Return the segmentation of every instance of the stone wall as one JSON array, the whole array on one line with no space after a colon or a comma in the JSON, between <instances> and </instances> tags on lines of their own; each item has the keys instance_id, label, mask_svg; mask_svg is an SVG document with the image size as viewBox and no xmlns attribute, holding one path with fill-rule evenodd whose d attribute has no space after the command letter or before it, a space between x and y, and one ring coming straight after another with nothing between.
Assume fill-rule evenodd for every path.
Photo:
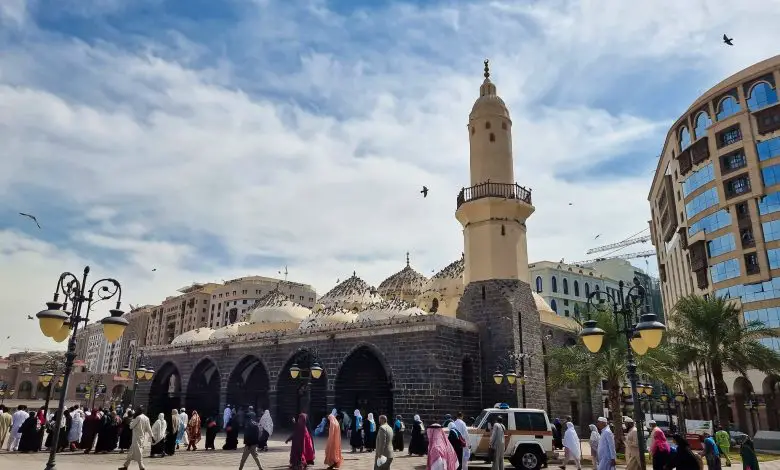
<instances>
[{"instance_id":1,"label":"stone wall","mask_svg":"<svg viewBox=\"0 0 780 470\"><path fill-rule=\"evenodd\" d=\"M417 413L426 421L440 421L444 414L462 410L466 413L476 415L482 406L479 394L480 385L471 385L471 392L464 398L464 361L474 366L473 378L479 381L481 360L476 326L442 315L372 323L340 325L329 330L301 333L297 331L260 334L249 337L234 337L230 343L194 343L186 346L145 348L157 372L154 380L139 387L136 403L157 403L149 396L167 395L171 372L177 371L181 378L165 405L187 406L188 387L194 370L204 361L213 361L219 372L219 410L223 409L241 371L235 368L249 355L257 357L268 377L267 401L274 419L294 413L296 404L287 394L289 390L289 367L300 359L300 350L316 350L319 364L325 369L319 381L325 381L326 386L312 386L311 403L327 403L325 409L312 409L311 421L316 423L335 406L351 414L353 403L344 403L344 396L360 395L370 401L371 390L351 391L336 385L339 374L351 373L350 359L359 354L374 358L387 376L387 383L374 385L389 387L393 403L385 405L367 404L385 409L370 409L366 411L401 414L408 420ZM279 396L279 385L283 385L284 396ZM314 396L323 392L326 397Z\"/></svg>"}]
</instances>

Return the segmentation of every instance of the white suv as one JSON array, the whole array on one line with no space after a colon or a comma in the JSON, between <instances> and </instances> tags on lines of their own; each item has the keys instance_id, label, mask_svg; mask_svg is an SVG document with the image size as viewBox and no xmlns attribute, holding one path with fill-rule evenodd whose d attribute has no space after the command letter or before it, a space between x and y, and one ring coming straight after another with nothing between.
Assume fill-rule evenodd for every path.
<instances>
[{"instance_id":1,"label":"white suv","mask_svg":"<svg viewBox=\"0 0 780 470\"><path fill-rule=\"evenodd\" d=\"M515 468L526 470L537 470L547 463L548 459L554 457L551 427L546 411L539 409L517 408L510 408L504 404L492 408L484 409L469 428L470 442L472 450L472 459L487 459L492 426L498 416L501 416L503 423L506 428L505 445L505 456Z\"/></svg>"}]
</instances>

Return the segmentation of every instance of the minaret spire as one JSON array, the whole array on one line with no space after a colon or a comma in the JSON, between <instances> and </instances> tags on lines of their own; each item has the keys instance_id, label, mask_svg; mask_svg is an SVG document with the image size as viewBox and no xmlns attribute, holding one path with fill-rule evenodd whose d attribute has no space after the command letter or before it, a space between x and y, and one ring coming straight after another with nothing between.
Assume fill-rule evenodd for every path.
<instances>
[{"instance_id":1,"label":"minaret spire","mask_svg":"<svg viewBox=\"0 0 780 470\"><path fill-rule=\"evenodd\" d=\"M407 250L406 255L406 267L410 267L410 254Z\"/></svg>"},{"instance_id":2,"label":"minaret spire","mask_svg":"<svg viewBox=\"0 0 780 470\"><path fill-rule=\"evenodd\" d=\"M490 75L489 68L489 59L485 59L484 62L484 78L487 80L489 80Z\"/></svg>"}]
</instances>

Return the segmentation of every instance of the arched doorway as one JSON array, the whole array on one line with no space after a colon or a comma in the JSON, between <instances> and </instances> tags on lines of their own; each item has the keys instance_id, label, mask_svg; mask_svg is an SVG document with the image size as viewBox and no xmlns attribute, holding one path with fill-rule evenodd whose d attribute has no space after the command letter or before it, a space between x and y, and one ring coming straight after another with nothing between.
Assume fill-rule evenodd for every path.
<instances>
[{"instance_id":1,"label":"arched doorway","mask_svg":"<svg viewBox=\"0 0 780 470\"><path fill-rule=\"evenodd\" d=\"M351 414L354 409L359 409L365 418L370 411L376 417L381 414L393 417L393 399L391 381L390 377L383 364L370 347L362 346L353 351L342 363L335 381L335 396L337 408Z\"/></svg>"},{"instance_id":2,"label":"arched doorway","mask_svg":"<svg viewBox=\"0 0 780 470\"><path fill-rule=\"evenodd\" d=\"M20 384L19 389L16 396L19 400L28 400L33 398L32 393L33 395L33 387L31 381L25 381Z\"/></svg>"},{"instance_id":3,"label":"arched doorway","mask_svg":"<svg viewBox=\"0 0 780 470\"><path fill-rule=\"evenodd\" d=\"M301 412L308 413L310 427L316 427L322 418L331 412L327 408L327 375L324 369L319 379L315 379L307 372L315 362L319 362L317 358L318 354L314 350L302 349L296 352L279 372L277 387L277 414L274 421L284 428L292 427L292 419ZM298 378L292 379L290 369L295 363L302 371Z\"/></svg>"},{"instance_id":4,"label":"arched doorway","mask_svg":"<svg viewBox=\"0 0 780 470\"><path fill-rule=\"evenodd\" d=\"M196 409L203 420L210 416L217 416L221 413L219 409L220 399L221 377L216 364L210 359L202 359L194 368L188 380L185 404L189 415Z\"/></svg>"},{"instance_id":5,"label":"arched doorway","mask_svg":"<svg viewBox=\"0 0 780 470\"><path fill-rule=\"evenodd\" d=\"M177 367L172 362L167 362L158 369L155 374L150 388L148 408L149 409L148 416L156 417L159 413L163 413L167 416L171 413L172 409L179 409L181 406L181 376Z\"/></svg>"},{"instance_id":6,"label":"arched doorway","mask_svg":"<svg viewBox=\"0 0 780 470\"><path fill-rule=\"evenodd\" d=\"M733 390L734 403L737 421L736 425L739 430L752 436L755 431L753 417L753 410L745 407L753 393L753 389L752 385L748 379L744 377L739 377L734 381Z\"/></svg>"},{"instance_id":7,"label":"arched doorway","mask_svg":"<svg viewBox=\"0 0 780 470\"><path fill-rule=\"evenodd\" d=\"M770 375L765 378L762 385L762 390L766 404L765 409L768 429L772 431L776 431L780 430L780 377L774 375Z\"/></svg>"},{"instance_id":8,"label":"arched doorway","mask_svg":"<svg viewBox=\"0 0 780 470\"><path fill-rule=\"evenodd\" d=\"M230 375L227 386L227 403L233 406L240 407L246 410L249 406L253 406L258 414L264 410L269 408L269 375L263 363L255 356L247 356L239 362Z\"/></svg>"}]
</instances>

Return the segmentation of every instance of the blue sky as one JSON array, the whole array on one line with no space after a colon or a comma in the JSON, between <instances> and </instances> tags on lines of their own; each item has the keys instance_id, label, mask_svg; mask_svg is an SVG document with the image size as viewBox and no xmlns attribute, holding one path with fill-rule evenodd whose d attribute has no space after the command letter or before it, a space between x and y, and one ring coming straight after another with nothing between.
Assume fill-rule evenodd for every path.
<instances>
[{"instance_id":1,"label":"blue sky","mask_svg":"<svg viewBox=\"0 0 780 470\"><path fill-rule=\"evenodd\" d=\"M6 0L0 3L0 180L0 280L11 294L0 299L4 312L38 311L59 272L93 264L93 271L121 279L130 303L155 303L185 284L251 274L274 275L287 264L292 279L313 284L321 294L354 270L373 285L402 267L408 250L417 269L428 276L461 255L462 235L454 216L456 193L469 181L466 121L482 78L482 59L490 57L493 79L512 112L516 178L533 189L537 211L529 222L530 259L582 259L599 232L604 243L616 241L647 227L647 190L668 126L700 94L725 77L776 52L780 9L776 2L661 1L635 6L619 0L519 2L506 1L144 0ZM27 337L0 342L0 351L46 343ZM26 327L23 314L6 314L14 333ZM18 216L19 210L39 215L43 231ZM735 37L736 46L728 49L719 42L724 31ZM432 190L424 201L417 193L423 184Z\"/></svg>"}]
</instances>

